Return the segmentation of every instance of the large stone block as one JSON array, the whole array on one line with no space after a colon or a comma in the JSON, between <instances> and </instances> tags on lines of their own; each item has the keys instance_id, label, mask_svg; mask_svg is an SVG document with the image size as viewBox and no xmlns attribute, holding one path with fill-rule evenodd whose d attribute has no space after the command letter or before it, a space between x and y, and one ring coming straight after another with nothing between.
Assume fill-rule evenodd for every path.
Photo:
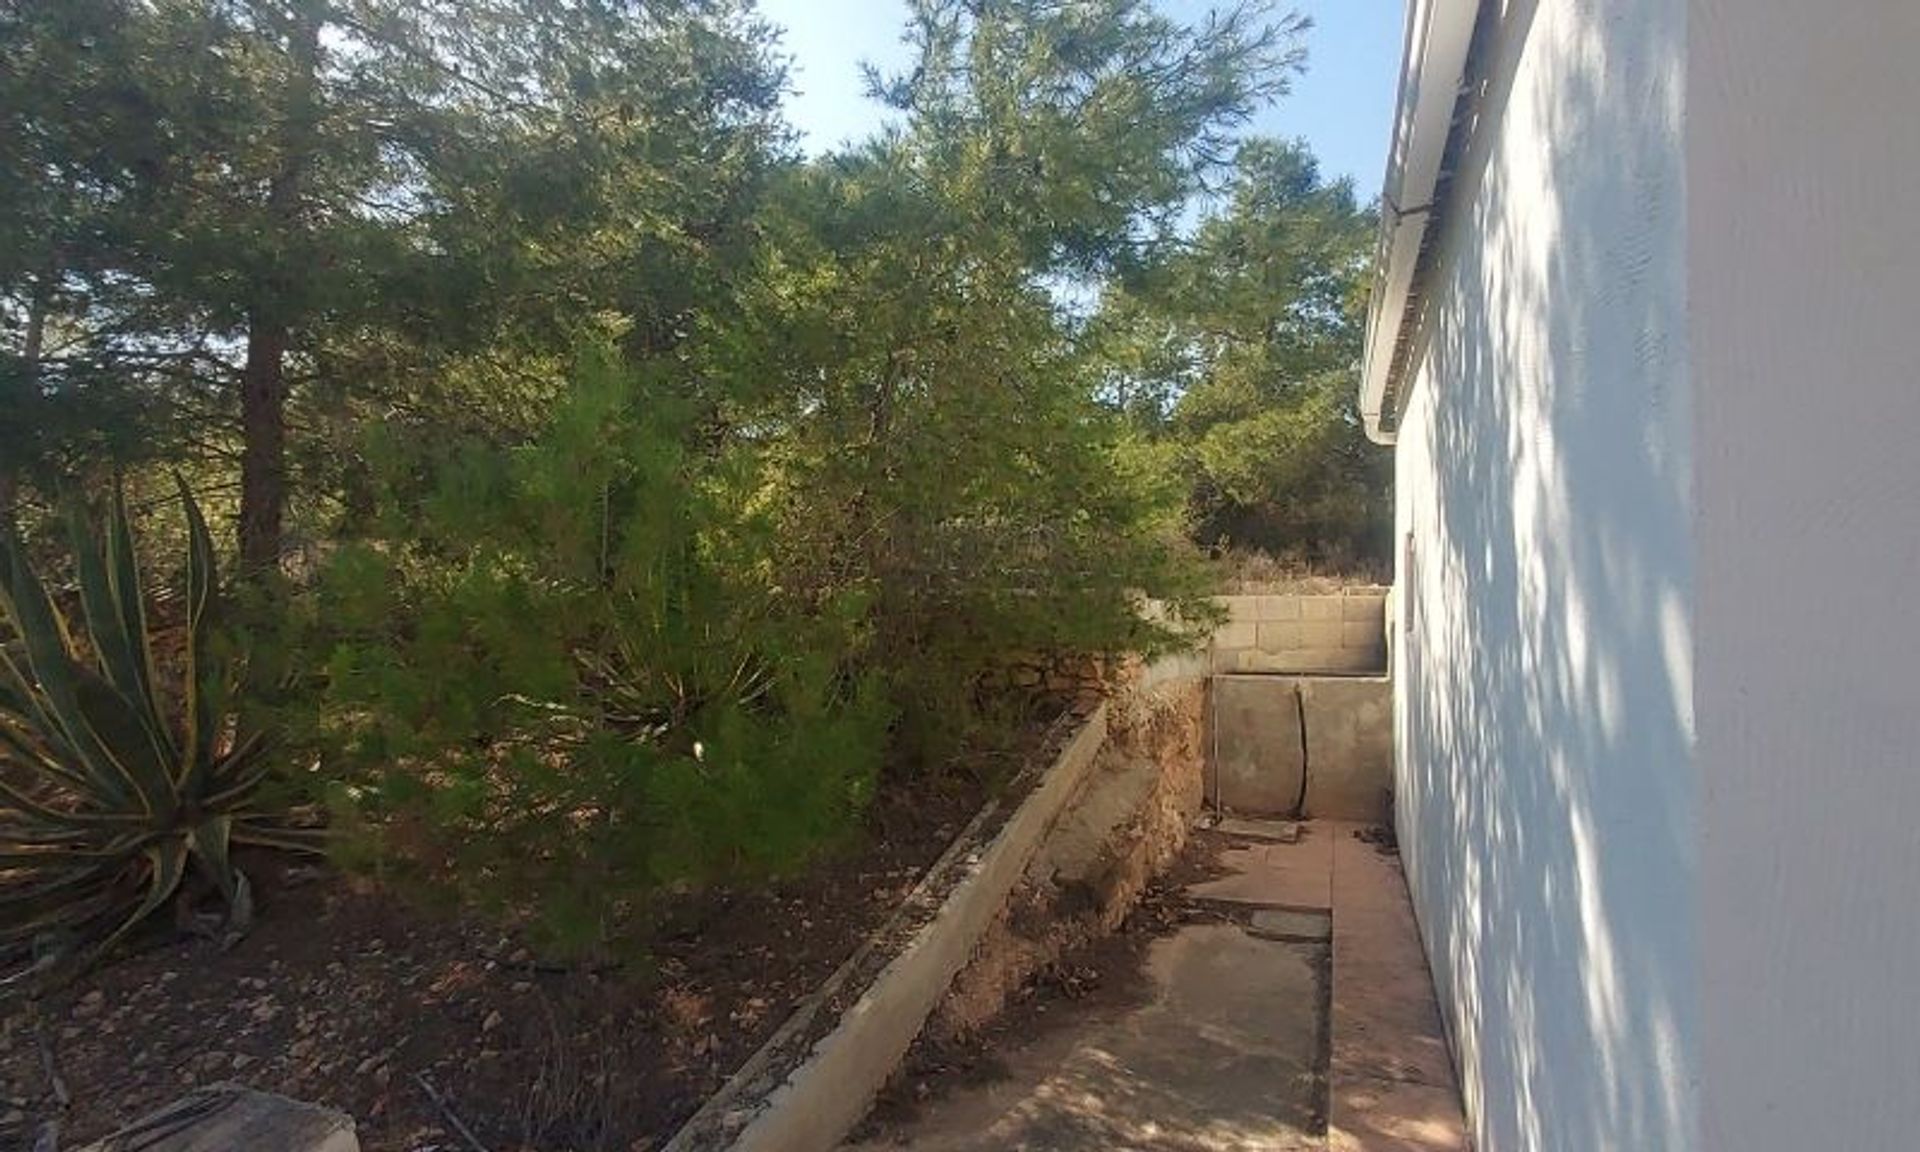
<instances>
[{"instance_id":1,"label":"large stone block","mask_svg":"<svg viewBox=\"0 0 1920 1152\"><path fill-rule=\"evenodd\" d=\"M1298 815L1304 777L1305 817L1381 822L1390 819L1389 791L1392 777L1390 682L1383 677L1247 675L1215 678L1213 755L1208 780L1209 791L1225 809L1252 815L1289 816Z\"/></svg>"},{"instance_id":2,"label":"large stone block","mask_svg":"<svg viewBox=\"0 0 1920 1152\"><path fill-rule=\"evenodd\" d=\"M1230 621L1251 622L1258 620L1258 597L1253 595L1222 595L1214 598L1214 602L1227 613Z\"/></svg>"},{"instance_id":3,"label":"large stone block","mask_svg":"<svg viewBox=\"0 0 1920 1152\"><path fill-rule=\"evenodd\" d=\"M1348 648L1379 650L1384 657L1385 635L1383 620L1376 619L1368 621L1345 621L1341 627L1341 646Z\"/></svg>"},{"instance_id":4,"label":"large stone block","mask_svg":"<svg viewBox=\"0 0 1920 1152\"><path fill-rule=\"evenodd\" d=\"M1378 674L1384 670L1383 656L1373 651L1332 646L1317 648L1299 648L1276 652L1256 650L1236 650L1216 658L1215 672L1236 672L1248 674Z\"/></svg>"},{"instance_id":5,"label":"large stone block","mask_svg":"<svg viewBox=\"0 0 1920 1152\"><path fill-rule=\"evenodd\" d=\"M1347 593L1342 604L1342 615L1344 620L1370 622L1376 629L1382 626L1385 615L1386 593Z\"/></svg>"},{"instance_id":6,"label":"large stone block","mask_svg":"<svg viewBox=\"0 0 1920 1152\"><path fill-rule=\"evenodd\" d=\"M1292 595L1261 595L1254 598L1258 620L1265 622L1291 621L1300 619L1302 614L1301 601L1300 597Z\"/></svg>"},{"instance_id":7,"label":"large stone block","mask_svg":"<svg viewBox=\"0 0 1920 1152\"><path fill-rule=\"evenodd\" d=\"M1263 651L1273 653L1296 649L1302 646L1302 624L1291 621L1263 621L1257 624L1257 647Z\"/></svg>"},{"instance_id":8,"label":"large stone block","mask_svg":"<svg viewBox=\"0 0 1920 1152\"><path fill-rule=\"evenodd\" d=\"M343 1113L231 1084L215 1084L195 1091L80 1152L115 1152L136 1147L146 1152L360 1152L352 1118Z\"/></svg>"},{"instance_id":9,"label":"large stone block","mask_svg":"<svg viewBox=\"0 0 1920 1152\"><path fill-rule=\"evenodd\" d=\"M1344 616L1344 596L1337 595L1315 595L1298 597L1301 619L1308 622L1321 621L1340 621Z\"/></svg>"},{"instance_id":10,"label":"large stone block","mask_svg":"<svg viewBox=\"0 0 1920 1152\"><path fill-rule=\"evenodd\" d=\"M1304 705L1308 786L1306 812L1307 817L1385 822L1391 819L1390 794L1392 775L1392 713L1390 681L1385 678L1336 677L1328 678L1304 677L1298 681Z\"/></svg>"},{"instance_id":11,"label":"large stone block","mask_svg":"<svg viewBox=\"0 0 1920 1152\"><path fill-rule=\"evenodd\" d=\"M1299 647L1309 649L1338 649L1344 646L1344 634L1342 622L1335 620L1308 620L1301 625L1301 638Z\"/></svg>"},{"instance_id":12,"label":"large stone block","mask_svg":"<svg viewBox=\"0 0 1920 1152\"><path fill-rule=\"evenodd\" d=\"M1233 649L1251 648L1256 646L1260 626L1252 620L1235 619L1221 626L1214 634L1213 643L1216 648Z\"/></svg>"}]
</instances>

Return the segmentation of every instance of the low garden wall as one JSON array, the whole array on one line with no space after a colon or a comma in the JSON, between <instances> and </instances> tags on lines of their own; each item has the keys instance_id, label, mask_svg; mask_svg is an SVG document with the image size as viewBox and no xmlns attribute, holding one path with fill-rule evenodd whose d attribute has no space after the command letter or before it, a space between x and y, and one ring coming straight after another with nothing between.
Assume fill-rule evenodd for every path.
<instances>
[{"instance_id":1,"label":"low garden wall","mask_svg":"<svg viewBox=\"0 0 1920 1152\"><path fill-rule=\"evenodd\" d=\"M667 1152L830 1152L853 1128L936 1008L952 998L982 1011L990 988L1004 989L1023 970L1004 948L1008 911L1015 894L1056 883L1061 864L1053 859L1084 839L1089 849L1075 886L1094 889L1103 916L1122 914L1148 875L1177 849L1201 804L1200 737L1206 688L1204 660L1189 655L1123 670L1123 688L1088 713L1071 740L996 828L991 804L934 865L902 907L666 1145ZM1087 808L1093 776L1126 775L1135 798L1114 813L1110 836L1093 835L1067 817Z\"/></svg>"},{"instance_id":2,"label":"low garden wall","mask_svg":"<svg viewBox=\"0 0 1920 1152\"><path fill-rule=\"evenodd\" d=\"M1217 673L1381 674L1387 670L1386 625L1386 587L1362 586L1325 594L1287 593L1230 595L1216 598L1230 618L1214 634L1210 649L1212 670Z\"/></svg>"},{"instance_id":3,"label":"low garden wall","mask_svg":"<svg viewBox=\"0 0 1920 1152\"><path fill-rule=\"evenodd\" d=\"M1390 822L1393 779L1391 683L1382 676L1258 675L1220 674L1213 681L1213 736L1206 781L1208 800L1222 811L1251 816Z\"/></svg>"}]
</instances>

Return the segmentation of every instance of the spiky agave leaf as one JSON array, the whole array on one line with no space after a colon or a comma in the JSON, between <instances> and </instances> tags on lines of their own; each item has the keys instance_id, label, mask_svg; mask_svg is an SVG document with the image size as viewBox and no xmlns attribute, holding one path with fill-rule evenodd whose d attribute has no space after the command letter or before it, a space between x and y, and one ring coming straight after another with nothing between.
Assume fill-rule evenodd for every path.
<instances>
[{"instance_id":1,"label":"spiky agave leaf","mask_svg":"<svg viewBox=\"0 0 1920 1152\"><path fill-rule=\"evenodd\" d=\"M220 735L219 694L212 683L225 673L206 659L212 625L217 576L212 541L207 525L183 478L175 477L188 528L186 571L187 642L184 647L182 675L184 698L182 708L185 729L179 750L182 757L178 787L187 795L199 795L215 757L215 745Z\"/></svg>"},{"instance_id":2,"label":"spiky agave leaf","mask_svg":"<svg viewBox=\"0 0 1920 1152\"><path fill-rule=\"evenodd\" d=\"M42 742L69 757L68 766L87 778L89 787L119 805L148 800L97 742L97 736L83 720L79 701L80 685L87 674L74 655L73 644L65 622L28 562L19 541L9 535L0 545L0 614L15 632L24 659L17 661L10 655L0 661L28 706L19 720L33 727Z\"/></svg>"},{"instance_id":3,"label":"spiky agave leaf","mask_svg":"<svg viewBox=\"0 0 1920 1152\"><path fill-rule=\"evenodd\" d=\"M227 667L210 653L218 584L211 536L193 496L182 481L179 488L188 530L185 588L187 623L177 708L161 692L124 499L116 486L103 534L97 542L79 514L73 518L76 575L93 663L84 660L69 627L14 538L0 538L0 809L0 959L33 955L26 979L0 979L0 993L71 974L100 957L168 900L192 865L221 893L228 909L227 939L243 929L251 899L245 878L233 865L231 846L241 843L304 850L320 848L318 833L290 829L260 805L259 788L271 772L265 741L257 734L235 733L225 710L232 691ZM64 939L62 963L51 963L42 942Z\"/></svg>"}]
</instances>

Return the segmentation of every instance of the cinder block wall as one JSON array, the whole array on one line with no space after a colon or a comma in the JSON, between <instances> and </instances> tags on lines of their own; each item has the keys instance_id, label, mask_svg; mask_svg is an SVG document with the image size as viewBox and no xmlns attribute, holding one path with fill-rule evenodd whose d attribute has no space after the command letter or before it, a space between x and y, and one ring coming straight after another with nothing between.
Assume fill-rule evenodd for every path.
<instances>
[{"instance_id":1,"label":"cinder block wall","mask_svg":"<svg viewBox=\"0 0 1920 1152\"><path fill-rule=\"evenodd\" d=\"M1214 635L1211 650L1212 670L1217 673L1384 673L1388 667L1385 634L1387 588L1366 585L1328 594L1253 594L1216 597L1231 617Z\"/></svg>"}]
</instances>

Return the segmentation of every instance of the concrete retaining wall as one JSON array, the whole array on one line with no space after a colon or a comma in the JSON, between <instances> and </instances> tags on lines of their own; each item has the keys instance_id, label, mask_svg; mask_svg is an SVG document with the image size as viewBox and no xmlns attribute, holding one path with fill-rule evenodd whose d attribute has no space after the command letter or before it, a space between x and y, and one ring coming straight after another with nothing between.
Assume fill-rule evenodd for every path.
<instances>
[{"instance_id":1,"label":"concrete retaining wall","mask_svg":"<svg viewBox=\"0 0 1920 1152\"><path fill-rule=\"evenodd\" d=\"M999 1015L1009 999L1064 953L1114 931L1134 908L1147 885L1179 852L1203 806L1209 685L1202 662L1195 675L1183 675L1180 662L1164 660L1148 668L1131 690L1110 702L1108 740L1081 786L1039 848L995 925L988 931L927 1027L937 1041L970 1036Z\"/></svg>"},{"instance_id":2,"label":"concrete retaining wall","mask_svg":"<svg viewBox=\"0 0 1920 1152\"><path fill-rule=\"evenodd\" d=\"M1266 594L1219 596L1215 601L1229 612L1229 621L1216 631L1211 646L1212 669L1217 673L1384 673L1387 666L1385 634L1387 589L1366 585L1331 594Z\"/></svg>"},{"instance_id":3,"label":"concrete retaining wall","mask_svg":"<svg viewBox=\"0 0 1920 1152\"><path fill-rule=\"evenodd\" d=\"M874 948L906 929L910 940L863 990L847 987L861 961L857 954L678 1132L665 1152L830 1152L859 1120L1002 907L1040 841L1078 788L1107 739L1107 707L1101 706L1089 719L997 834L986 845L971 844L965 832L930 870L897 918L935 890L947 891L936 912L918 929L889 923L868 946ZM783 1068L796 1043L805 1040L815 1008L833 1010L850 998L836 1025L817 1041L797 1067Z\"/></svg>"},{"instance_id":4,"label":"concrete retaining wall","mask_svg":"<svg viewBox=\"0 0 1920 1152\"><path fill-rule=\"evenodd\" d=\"M862 951L890 950L901 935L909 939L863 989L858 986L863 955L851 957L666 1145L667 1152L831 1152L857 1122L1000 916L1038 849L1073 805L1109 742L1109 716L1116 716L1123 743L1157 711L1177 710L1174 735L1191 730L1189 754L1196 757L1203 668L1195 657L1175 657L1138 669L1129 693L1096 709L1003 826L983 845L964 833L932 867L896 920L880 930ZM1181 833L1198 807L1198 796L1161 788L1148 798L1175 816ZM837 1011L837 1023L809 1045L814 1014ZM923 919L910 914L923 897L939 893L937 910ZM789 1058L805 1049L796 1067Z\"/></svg>"},{"instance_id":5,"label":"concrete retaining wall","mask_svg":"<svg viewBox=\"0 0 1920 1152\"><path fill-rule=\"evenodd\" d=\"M1209 797L1222 809L1248 815L1324 818L1382 822L1392 819L1390 801L1393 769L1390 683L1386 678L1223 674L1215 677L1213 754L1206 783Z\"/></svg>"}]
</instances>

